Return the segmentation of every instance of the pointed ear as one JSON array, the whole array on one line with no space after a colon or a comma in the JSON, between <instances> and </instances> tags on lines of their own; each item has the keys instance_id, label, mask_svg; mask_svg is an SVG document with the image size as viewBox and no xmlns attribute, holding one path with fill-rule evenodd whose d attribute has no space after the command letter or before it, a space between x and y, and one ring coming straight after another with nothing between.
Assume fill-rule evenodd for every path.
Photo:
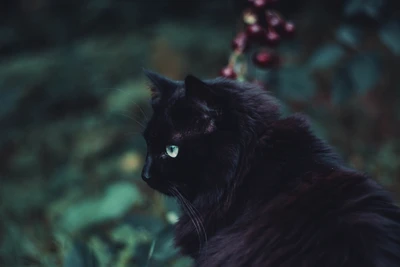
<instances>
[{"instance_id":1,"label":"pointed ear","mask_svg":"<svg viewBox=\"0 0 400 267\"><path fill-rule=\"evenodd\" d=\"M216 101L216 97L217 97L213 90L209 85L198 78L192 75L187 75L184 81L186 93L186 97L189 99L204 102L209 105L214 105Z\"/></svg>"},{"instance_id":2,"label":"pointed ear","mask_svg":"<svg viewBox=\"0 0 400 267\"><path fill-rule=\"evenodd\" d=\"M151 83L149 87L150 91L151 91L152 99L157 99L161 97L162 96L170 95L173 93L177 86L177 82L167 78L157 73L143 68L144 73Z\"/></svg>"}]
</instances>

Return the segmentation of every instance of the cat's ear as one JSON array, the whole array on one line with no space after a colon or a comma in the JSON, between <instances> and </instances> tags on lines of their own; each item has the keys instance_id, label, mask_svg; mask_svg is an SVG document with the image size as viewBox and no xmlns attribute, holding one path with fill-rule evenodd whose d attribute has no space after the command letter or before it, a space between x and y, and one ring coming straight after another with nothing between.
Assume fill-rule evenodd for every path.
<instances>
[{"instance_id":1,"label":"cat's ear","mask_svg":"<svg viewBox=\"0 0 400 267\"><path fill-rule=\"evenodd\" d=\"M192 75L187 75L184 81L186 93L186 97L189 99L203 102L209 105L213 105L214 104L216 100L216 96L213 90L208 84L204 82L200 79Z\"/></svg>"},{"instance_id":2,"label":"cat's ear","mask_svg":"<svg viewBox=\"0 0 400 267\"><path fill-rule=\"evenodd\" d=\"M171 95L176 89L177 87L177 82L167 78L167 77L161 75L161 74L145 69L143 69L143 71L146 76L149 80L151 84L149 86L153 100L161 98L163 96Z\"/></svg>"}]
</instances>

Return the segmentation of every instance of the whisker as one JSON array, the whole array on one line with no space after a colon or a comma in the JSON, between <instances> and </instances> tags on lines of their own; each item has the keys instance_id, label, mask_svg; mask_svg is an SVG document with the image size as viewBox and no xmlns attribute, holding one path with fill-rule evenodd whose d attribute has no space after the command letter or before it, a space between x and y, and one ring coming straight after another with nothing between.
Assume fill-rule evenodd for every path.
<instances>
[{"instance_id":1,"label":"whisker","mask_svg":"<svg viewBox=\"0 0 400 267\"><path fill-rule=\"evenodd\" d=\"M148 117L142 108L139 104L133 102L133 104L137 106L146 120L147 122L149 119Z\"/></svg>"},{"instance_id":2,"label":"whisker","mask_svg":"<svg viewBox=\"0 0 400 267\"><path fill-rule=\"evenodd\" d=\"M201 218L200 214L194 205L191 204L179 191L176 187L172 185L173 190L175 190L186 207L192 213L193 219L191 219L194 225L197 223L197 226L204 235L204 244L202 244L202 241L200 235L199 230L196 230L199 240L199 255L204 245L205 252L204 250L205 266L207 266L207 234Z\"/></svg>"},{"instance_id":3,"label":"whisker","mask_svg":"<svg viewBox=\"0 0 400 267\"><path fill-rule=\"evenodd\" d=\"M127 132L123 134L126 136L138 135L142 135L142 133L140 132Z\"/></svg>"},{"instance_id":4,"label":"whisker","mask_svg":"<svg viewBox=\"0 0 400 267\"><path fill-rule=\"evenodd\" d=\"M206 246L207 240L207 236L204 225L203 226L202 220L200 214L196 208L183 196L175 186L172 186L172 190L174 190L176 194L176 195L181 201L184 205L190 214L192 214L193 218L192 222L195 224L195 228L199 228L198 233L199 237L200 247L200 251L202 247L203 246L201 237L200 236L200 231L203 235L205 248Z\"/></svg>"},{"instance_id":5,"label":"whisker","mask_svg":"<svg viewBox=\"0 0 400 267\"><path fill-rule=\"evenodd\" d=\"M148 117L144 111L140 106L140 105L135 102L132 100L130 102L139 108L139 109L146 120L148 120ZM115 89L117 90L124 93L125 91L119 88Z\"/></svg>"},{"instance_id":6,"label":"whisker","mask_svg":"<svg viewBox=\"0 0 400 267\"><path fill-rule=\"evenodd\" d=\"M198 236L199 242L199 246L201 249L202 245L201 240L200 227L196 219L196 217L187 205L186 201L181 197L183 197L180 193L175 190L175 188L171 188L170 193L175 196L182 202L183 206L186 210L188 213L189 217L193 224L195 228L196 232Z\"/></svg>"},{"instance_id":7,"label":"whisker","mask_svg":"<svg viewBox=\"0 0 400 267\"><path fill-rule=\"evenodd\" d=\"M184 209L188 212L189 217L193 224L195 228L196 232L198 236L199 242L199 246L200 248L202 247L202 243L200 232L200 226L197 220L196 216L193 212L188 205L186 201L180 193L174 188L172 188L171 191L171 193L179 199L183 205Z\"/></svg>"},{"instance_id":8,"label":"whisker","mask_svg":"<svg viewBox=\"0 0 400 267\"><path fill-rule=\"evenodd\" d=\"M192 204L185 199L186 205L187 205L190 210L191 208L192 213L196 219L198 225L200 229L200 232L203 233L204 241L204 246L206 246L207 241L207 237L206 233L205 228L201 220L199 213Z\"/></svg>"},{"instance_id":9,"label":"whisker","mask_svg":"<svg viewBox=\"0 0 400 267\"><path fill-rule=\"evenodd\" d=\"M139 124L142 128L145 128L145 126L139 121L135 118L126 114L122 113L119 114L121 115L131 119L135 122Z\"/></svg>"}]
</instances>

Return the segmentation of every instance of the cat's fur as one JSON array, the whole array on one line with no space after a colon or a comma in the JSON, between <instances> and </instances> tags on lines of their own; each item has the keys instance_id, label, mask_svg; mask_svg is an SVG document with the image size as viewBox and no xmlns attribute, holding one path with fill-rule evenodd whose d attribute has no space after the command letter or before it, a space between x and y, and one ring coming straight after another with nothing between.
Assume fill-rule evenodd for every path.
<instances>
[{"instance_id":1,"label":"cat's fur","mask_svg":"<svg viewBox=\"0 0 400 267\"><path fill-rule=\"evenodd\" d=\"M143 171L143 179L154 189L171 196L178 196L184 211L176 226L175 241L183 254L193 257L197 266L211 267L217 266L310 267L400 267L400 211L386 191L375 182L364 174L346 167L328 145L314 135L304 115L293 115L282 119L277 101L264 90L252 84L237 82L221 78L203 81L189 74L184 81L175 82L153 72L145 71L151 82L153 114L144 132L148 148L147 158ZM165 154L166 145L178 145L180 149L177 158L168 158Z\"/></svg>"}]
</instances>

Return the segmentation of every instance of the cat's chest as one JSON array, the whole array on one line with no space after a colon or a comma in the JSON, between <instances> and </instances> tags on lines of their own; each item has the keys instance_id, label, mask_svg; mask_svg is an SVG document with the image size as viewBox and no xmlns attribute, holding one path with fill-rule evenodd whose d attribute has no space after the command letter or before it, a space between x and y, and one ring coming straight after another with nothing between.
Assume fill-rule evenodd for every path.
<instances>
[{"instance_id":1,"label":"cat's chest","mask_svg":"<svg viewBox=\"0 0 400 267\"><path fill-rule=\"evenodd\" d=\"M317 218L311 219L294 208L293 210L279 211L275 209L271 212L260 212L250 218L246 217L239 218L231 224L217 229L216 231L210 231L210 225L202 226L188 219L177 224L176 233L176 245L181 248L183 254L191 256L196 259L200 266L228 266L228 261L231 266L253 266L248 264L253 261L263 263L255 266L274 267L276 262L282 257L288 255L295 254L313 244L309 243L318 235L320 231L327 231L321 228L324 223Z\"/></svg>"},{"instance_id":2,"label":"cat's chest","mask_svg":"<svg viewBox=\"0 0 400 267\"><path fill-rule=\"evenodd\" d=\"M254 221L241 225L236 225L222 229L209 238L206 247L202 249L200 255L196 258L199 266L233 266L255 266L272 267L281 266L276 264L284 258L289 262L295 260L289 258L288 255L296 255L309 247L314 242L320 228L314 225L306 225L295 221L280 223L261 222L255 219ZM290 266L299 266L297 265L287 265Z\"/></svg>"}]
</instances>

